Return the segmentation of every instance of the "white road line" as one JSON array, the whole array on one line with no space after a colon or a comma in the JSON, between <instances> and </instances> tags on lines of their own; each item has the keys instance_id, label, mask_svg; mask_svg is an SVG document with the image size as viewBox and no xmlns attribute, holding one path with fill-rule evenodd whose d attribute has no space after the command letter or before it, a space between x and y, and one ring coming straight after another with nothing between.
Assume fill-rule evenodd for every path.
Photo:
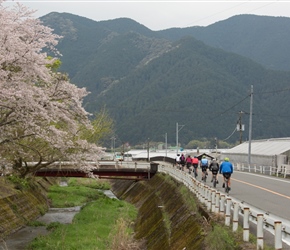
<instances>
[{"instance_id":1,"label":"white road line","mask_svg":"<svg viewBox=\"0 0 290 250\"><path fill-rule=\"evenodd\" d=\"M232 174L234 175L235 173L239 173L248 175L252 175L262 178L269 179L282 182L289 183L290 185L290 180L286 180L278 178L273 176L273 177L263 175L254 173L244 172L238 171L236 171Z\"/></svg>"}]
</instances>

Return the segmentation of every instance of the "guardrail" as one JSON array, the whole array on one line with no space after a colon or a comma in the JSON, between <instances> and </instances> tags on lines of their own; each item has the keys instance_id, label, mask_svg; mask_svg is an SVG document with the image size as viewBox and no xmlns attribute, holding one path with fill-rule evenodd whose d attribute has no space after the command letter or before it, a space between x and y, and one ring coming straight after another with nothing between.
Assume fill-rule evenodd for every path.
<instances>
[{"instance_id":1,"label":"guardrail","mask_svg":"<svg viewBox=\"0 0 290 250\"><path fill-rule=\"evenodd\" d=\"M229 226L232 222L232 230L234 231L238 230L239 216L243 218L242 228L243 227L243 241L249 241L250 227L250 222L256 225L257 249L264 249L264 230L268 231L274 235L274 245L275 249L282 249L283 242L290 246L290 222L277 216L267 213L256 208L215 189L210 187L199 181L189 174L174 167L174 165L163 162L159 162L158 171L168 174L188 187L197 197L199 201L205 205L208 211L219 214L224 215L225 219L225 225Z\"/></svg>"},{"instance_id":2,"label":"guardrail","mask_svg":"<svg viewBox=\"0 0 290 250\"><path fill-rule=\"evenodd\" d=\"M247 163L234 163L234 165L236 170L249 172L256 173L260 173L262 174L274 176L286 178L288 176L290 176L290 170L289 165L286 165L284 164L279 167L265 166L260 166L254 165L249 167Z\"/></svg>"}]
</instances>

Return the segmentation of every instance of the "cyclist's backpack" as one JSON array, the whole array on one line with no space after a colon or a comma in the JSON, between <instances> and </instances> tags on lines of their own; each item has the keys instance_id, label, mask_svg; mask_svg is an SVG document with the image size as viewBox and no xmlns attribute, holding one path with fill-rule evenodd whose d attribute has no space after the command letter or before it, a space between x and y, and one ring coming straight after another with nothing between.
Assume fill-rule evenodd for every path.
<instances>
[{"instance_id":1,"label":"cyclist's backpack","mask_svg":"<svg viewBox=\"0 0 290 250\"><path fill-rule=\"evenodd\" d=\"M185 162L185 156L183 154L180 158L181 163L182 162Z\"/></svg>"},{"instance_id":2,"label":"cyclist's backpack","mask_svg":"<svg viewBox=\"0 0 290 250\"><path fill-rule=\"evenodd\" d=\"M211 167L211 170L214 171L218 171L219 169L218 163L213 163Z\"/></svg>"}]
</instances>

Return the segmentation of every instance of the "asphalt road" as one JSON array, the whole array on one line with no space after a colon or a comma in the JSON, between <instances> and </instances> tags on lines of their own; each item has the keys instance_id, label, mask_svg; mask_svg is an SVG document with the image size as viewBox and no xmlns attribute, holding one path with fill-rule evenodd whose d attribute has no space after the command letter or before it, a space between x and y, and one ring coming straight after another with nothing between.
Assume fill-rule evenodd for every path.
<instances>
[{"instance_id":1,"label":"asphalt road","mask_svg":"<svg viewBox=\"0 0 290 250\"><path fill-rule=\"evenodd\" d=\"M285 219L290 220L290 215L289 211L290 207L290 180L281 178L258 174L243 172L235 171L231 178L231 187L230 196L235 198L268 213L273 214L280 217ZM222 187L222 177L223 176L219 175L219 184L217 185L217 189L223 192L224 190ZM207 182L209 185L211 178L211 173L209 173L209 177Z\"/></svg>"}]
</instances>

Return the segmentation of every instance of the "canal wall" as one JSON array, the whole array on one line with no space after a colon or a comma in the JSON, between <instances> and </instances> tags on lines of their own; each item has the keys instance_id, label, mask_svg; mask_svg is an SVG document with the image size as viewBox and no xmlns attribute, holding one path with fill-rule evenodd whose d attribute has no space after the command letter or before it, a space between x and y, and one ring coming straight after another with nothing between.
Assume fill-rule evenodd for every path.
<instances>
[{"instance_id":1,"label":"canal wall","mask_svg":"<svg viewBox=\"0 0 290 250\"><path fill-rule=\"evenodd\" d=\"M45 213L48 210L49 206L46 195L46 193L55 180L56 179L42 178L38 178L33 182L28 182L22 183L18 181L12 182L3 177L0 177L0 185L1 189L0 196L0 213L1 217L0 222L0 240L2 240L8 235L18 230L24 226L29 222L34 220Z\"/></svg>"},{"instance_id":2,"label":"canal wall","mask_svg":"<svg viewBox=\"0 0 290 250\"><path fill-rule=\"evenodd\" d=\"M136 182L132 181L116 180L112 181L112 187L111 189L118 198L135 205L138 209L138 217L135 226L136 240L144 240L148 250L157 249L206 249L204 239L206 232L209 228L208 220L210 216L199 206L197 201L195 202L193 196L186 201L185 196L181 194L183 185L165 175L157 174L149 181Z\"/></svg>"}]
</instances>

